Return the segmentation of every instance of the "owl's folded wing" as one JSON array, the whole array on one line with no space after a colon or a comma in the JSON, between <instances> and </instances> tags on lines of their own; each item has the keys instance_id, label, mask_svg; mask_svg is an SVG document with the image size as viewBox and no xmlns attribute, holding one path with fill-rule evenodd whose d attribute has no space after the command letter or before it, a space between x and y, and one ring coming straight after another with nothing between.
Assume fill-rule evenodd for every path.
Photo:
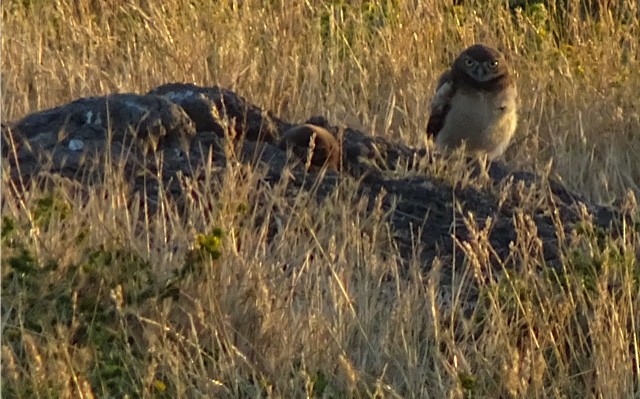
<instances>
[{"instance_id":1,"label":"owl's folded wing","mask_svg":"<svg viewBox=\"0 0 640 399\"><path fill-rule=\"evenodd\" d=\"M446 116L449 111L451 98L455 90L450 71L446 71L440 78L438 82L438 87L434 96L431 101L431 111L427 126L427 134L435 138L442 128L443 128Z\"/></svg>"}]
</instances>

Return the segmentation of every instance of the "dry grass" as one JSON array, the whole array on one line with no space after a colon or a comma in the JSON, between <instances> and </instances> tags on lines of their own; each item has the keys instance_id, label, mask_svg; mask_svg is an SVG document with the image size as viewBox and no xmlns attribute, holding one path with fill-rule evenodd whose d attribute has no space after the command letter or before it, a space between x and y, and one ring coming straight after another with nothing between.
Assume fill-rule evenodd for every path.
<instances>
[{"instance_id":1,"label":"dry grass","mask_svg":"<svg viewBox=\"0 0 640 399\"><path fill-rule=\"evenodd\" d=\"M199 194L184 219L166 201L157 216L145 218L138 201L124 197L123 178L115 173L103 186L82 190L63 182L56 191L16 193L3 169L2 238L2 395L8 397L192 397L196 396L249 397L264 395L279 397L638 397L640 347L639 221L625 226L622 236L609 236L587 220L563 250L564 272L547 273L538 240L524 210L516 216L520 236L510 251L520 270L480 279L492 252L483 230L459 249L457 265L435 262L428 273L416 258L402 265L382 208L369 213L356 197L355 182L344 182L325 202L317 203L311 194L286 195L287 180L270 189L259 184L262 171L240 164L223 171L220 185L196 184ZM470 1L456 8L444 1L285 2L281 1L33 1L2 1L2 120L12 119L83 96L132 91L141 92L171 80L229 87L285 119L300 121L314 114L414 145L423 145L428 105L437 75L461 48L480 40L504 50L517 70L522 102L520 128L505 160L513 167L541 172L552 161L552 173L595 202L622 199L633 215L639 213L630 191L640 193L640 43L639 9L635 1L602 2L599 14L585 14L572 7L564 15L555 1L511 12L502 1ZM465 312L463 299L472 284L480 291L478 303ZM454 282L441 283L442 269L456 266Z\"/></svg>"}]
</instances>

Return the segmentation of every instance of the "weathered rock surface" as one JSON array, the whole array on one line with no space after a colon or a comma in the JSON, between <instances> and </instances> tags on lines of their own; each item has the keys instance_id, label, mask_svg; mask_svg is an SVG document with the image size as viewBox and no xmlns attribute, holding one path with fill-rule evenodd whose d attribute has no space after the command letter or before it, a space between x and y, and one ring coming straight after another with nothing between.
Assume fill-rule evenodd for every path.
<instances>
[{"instance_id":1,"label":"weathered rock surface","mask_svg":"<svg viewBox=\"0 0 640 399\"><path fill-rule=\"evenodd\" d=\"M107 153L112 162L124 164L134 191L143 191L149 196L157 195L159 182L135 172L144 167L152 171L151 175L161 176L163 186L178 196L183 189L176 178L179 174L190 176L211 161L223 169L227 163L224 147L229 141L241 144L240 154L242 162L262 162L269 167L268 180L278 181L288 161L287 151L279 143L283 133L297 125L282 120L252 104L233 92L216 87L200 87L189 84L166 84L143 95L123 94L81 99L56 108L31 114L2 129L3 162L9 165L13 179L29 182L42 171L81 180L85 177L84 167L98 164L98 173ZM332 126L323 117L314 117L305 122L327 129L342 145L342 166L339 172L330 170L316 187L319 198L331 192L339 179L361 179L359 194L368 198L371 208L382 192L384 208L388 209L399 248L408 257L413 244L412 239L419 231L425 264L430 264L434 256L451 254L455 243L474 241L473 233L462 221L462 217L472 213L481 229L490 217L492 225L488 235L497 258L507 259L511 243L519 239L517 224L524 223L519 215L526 214L533 225L528 228L543 241L544 260L550 265L557 264L559 255L557 221L561 221L567 236L585 209L593 216L595 224L605 228L615 225L618 213L606 208L590 205L558 183L527 173L511 173L502 165L494 162L487 172L494 186L503 190L483 190L470 187L455 187L435 177L417 173L410 178L384 172L396 169L400 165L415 165L426 153L351 129ZM535 207L522 201L523 196L531 195L533 185L548 192ZM498 191L503 193L503 198L495 198ZM303 182L297 189L304 189Z\"/></svg>"}]
</instances>

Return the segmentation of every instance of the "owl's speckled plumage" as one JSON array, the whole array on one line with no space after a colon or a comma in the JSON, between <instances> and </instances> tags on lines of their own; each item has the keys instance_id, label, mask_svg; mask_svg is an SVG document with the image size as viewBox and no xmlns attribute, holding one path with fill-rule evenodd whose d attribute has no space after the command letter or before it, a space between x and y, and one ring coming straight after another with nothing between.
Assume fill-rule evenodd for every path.
<instances>
[{"instance_id":1,"label":"owl's speckled plumage","mask_svg":"<svg viewBox=\"0 0 640 399\"><path fill-rule=\"evenodd\" d=\"M427 133L434 138L438 147L444 149L452 149L460 146L464 143L468 152L476 154L485 154L490 158L496 158L505 151L515 131L517 123L517 90L503 56L496 49L480 44L476 44L464 50L456 59L451 68L440 77L437 89L431 103L431 113L427 127Z\"/></svg>"}]
</instances>

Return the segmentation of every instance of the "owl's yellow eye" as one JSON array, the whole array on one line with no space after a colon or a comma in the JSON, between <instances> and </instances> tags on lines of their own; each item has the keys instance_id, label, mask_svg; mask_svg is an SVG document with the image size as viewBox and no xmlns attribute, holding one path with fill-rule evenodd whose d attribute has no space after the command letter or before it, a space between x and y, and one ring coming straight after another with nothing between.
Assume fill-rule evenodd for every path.
<instances>
[{"instance_id":1,"label":"owl's yellow eye","mask_svg":"<svg viewBox=\"0 0 640 399\"><path fill-rule=\"evenodd\" d=\"M465 65L466 67L470 67L474 66L475 62L474 60L470 58L466 58L465 61Z\"/></svg>"},{"instance_id":2,"label":"owl's yellow eye","mask_svg":"<svg viewBox=\"0 0 640 399\"><path fill-rule=\"evenodd\" d=\"M499 63L497 60L494 60L490 62L489 65L491 69L494 69L498 67Z\"/></svg>"}]
</instances>

